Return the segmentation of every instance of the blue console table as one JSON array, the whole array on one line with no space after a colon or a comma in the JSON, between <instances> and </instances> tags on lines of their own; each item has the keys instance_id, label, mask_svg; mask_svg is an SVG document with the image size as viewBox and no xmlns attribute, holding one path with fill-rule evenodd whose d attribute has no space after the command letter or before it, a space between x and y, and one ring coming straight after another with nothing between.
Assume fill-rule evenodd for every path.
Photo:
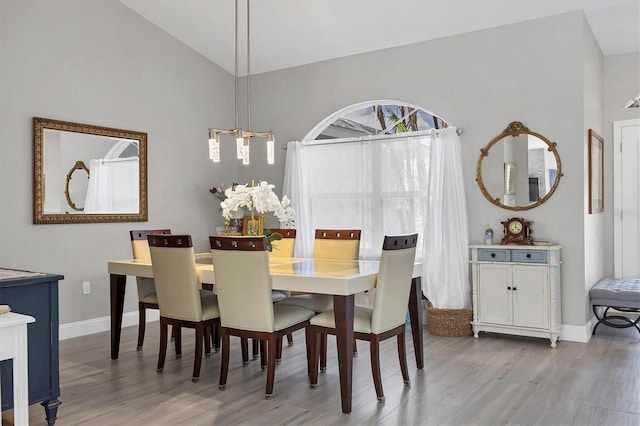
<instances>
[{"instance_id":1,"label":"blue console table","mask_svg":"<svg viewBox=\"0 0 640 426\"><path fill-rule=\"evenodd\" d=\"M48 425L52 425L56 422L58 406L62 403L58 399L60 395L59 378L59 323L58 300L58 281L65 278L61 275L12 270L0 268L0 304L10 305L12 311L32 316L36 319L35 323L28 324L28 338L29 404L40 402L44 409ZM0 361L0 384L2 390L13 389L12 366L12 360ZM13 397L11 392L7 391L2 394L2 411L13 409Z\"/></svg>"}]
</instances>

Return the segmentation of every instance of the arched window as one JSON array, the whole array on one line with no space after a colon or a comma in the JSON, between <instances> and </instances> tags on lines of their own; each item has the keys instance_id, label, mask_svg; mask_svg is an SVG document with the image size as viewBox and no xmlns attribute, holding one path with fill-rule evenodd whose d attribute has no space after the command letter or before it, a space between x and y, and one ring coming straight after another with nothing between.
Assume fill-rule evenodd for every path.
<instances>
[{"instance_id":1,"label":"arched window","mask_svg":"<svg viewBox=\"0 0 640 426\"><path fill-rule=\"evenodd\" d=\"M416 259L423 262L425 294L433 301L427 290L431 284L435 288L441 287L440 277L446 276L457 290L453 301L448 294L443 303L452 307L469 307L467 264L468 236L459 139L456 130L439 117L420 107L396 101L371 101L344 108L329 116L312 129L302 141L288 143L283 192L290 195L293 207L297 210L296 256L311 257L315 229L362 229L360 258L379 258L384 236L417 232L419 236Z\"/></svg>"},{"instance_id":2,"label":"arched window","mask_svg":"<svg viewBox=\"0 0 640 426\"><path fill-rule=\"evenodd\" d=\"M448 127L448 123L440 117L429 111L413 104L391 100L377 100L355 104L344 108L330 115L319 123L303 138L304 142L315 140L338 138L348 138L424 131L432 129L440 129Z\"/></svg>"}]
</instances>

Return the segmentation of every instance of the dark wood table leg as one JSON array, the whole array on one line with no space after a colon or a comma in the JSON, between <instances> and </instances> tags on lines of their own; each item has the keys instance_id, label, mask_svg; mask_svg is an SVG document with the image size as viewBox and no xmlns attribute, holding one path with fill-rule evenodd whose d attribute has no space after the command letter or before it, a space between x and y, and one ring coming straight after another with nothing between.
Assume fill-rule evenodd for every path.
<instances>
[{"instance_id":1,"label":"dark wood table leg","mask_svg":"<svg viewBox=\"0 0 640 426\"><path fill-rule=\"evenodd\" d=\"M423 339L421 314L421 296L422 294L420 282L420 278L418 277L412 279L409 302L409 309L410 319L416 362L418 369L424 369Z\"/></svg>"},{"instance_id":2,"label":"dark wood table leg","mask_svg":"<svg viewBox=\"0 0 640 426\"><path fill-rule=\"evenodd\" d=\"M333 295L336 332L337 348L339 367L340 388L343 413L350 413L352 402L352 375L353 347L354 337L353 333L354 313L354 295L343 296Z\"/></svg>"},{"instance_id":3,"label":"dark wood table leg","mask_svg":"<svg viewBox=\"0 0 640 426\"><path fill-rule=\"evenodd\" d=\"M126 275L110 274L110 298L111 320L111 359L118 359L121 334L121 331L124 305L126 282Z\"/></svg>"}]
</instances>

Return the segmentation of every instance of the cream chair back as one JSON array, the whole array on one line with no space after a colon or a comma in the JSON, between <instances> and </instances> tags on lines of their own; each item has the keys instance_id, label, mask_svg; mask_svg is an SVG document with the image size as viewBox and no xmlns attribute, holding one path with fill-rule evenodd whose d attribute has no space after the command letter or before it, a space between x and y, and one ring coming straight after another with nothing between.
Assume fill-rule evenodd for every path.
<instances>
[{"instance_id":1,"label":"cream chair back","mask_svg":"<svg viewBox=\"0 0 640 426\"><path fill-rule=\"evenodd\" d=\"M346 229L340 230L318 229L315 233L313 258L319 259L357 260L359 257L359 253L361 230L350 230Z\"/></svg>"},{"instance_id":2,"label":"cream chair back","mask_svg":"<svg viewBox=\"0 0 640 426\"><path fill-rule=\"evenodd\" d=\"M269 259L265 237L233 237L211 236L210 241L215 279L220 311L221 323L222 327L246 330L271 332L275 331L271 277L269 271Z\"/></svg>"},{"instance_id":3,"label":"cream chair back","mask_svg":"<svg viewBox=\"0 0 640 426\"><path fill-rule=\"evenodd\" d=\"M273 233L278 233L284 237L280 240L272 241L272 251L270 252L270 256L275 257L294 257L295 242L296 234L296 229L282 229L272 228L269 230Z\"/></svg>"},{"instance_id":4,"label":"cream chair back","mask_svg":"<svg viewBox=\"0 0 640 426\"><path fill-rule=\"evenodd\" d=\"M392 329L405 323L411 285L413 268L415 261L417 234L396 236L385 236L376 285L376 295L373 309L371 329L372 333L379 334Z\"/></svg>"},{"instance_id":5,"label":"cream chair back","mask_svg":"<svg viewBox=\"0 0 640 426\"><path fill-rule=\"evenodd\" d=\"M198 322L203 320L203 316L200 292L201 285L197 273L194 252L190 235L148 235L148 239L157 296L161 316L180 320Z\"/></svg>"},{"instance_id":6,"label":"cream chair back","mask_svg":"<svg viewBox=\"0 0 640 426\"><path fill-rule=\"evenodd\" d=\"M133 256L134 259L144 261L151 261L148 240L148 235L153 234L157 234L166 235L171 234L171 229L161 229L159 230L131 230L130 234Z\"/></svg>"},{"instance_id":7,"label":"cream chair back","mask_svg":"<svg viewBox=\"0 0 640 426\"><path fill-rule=\"evenodd\" d=\"M148 240L148 235L153 234L171 234L171 229L162 229L160 230L131 230L130 234L132 249L133 259L147 262L151 262ZM149 296L155 293L155 287L153 278L140 277L136 277L138 295L138 299L142 301Z\"/></svg>"}]
</instances>

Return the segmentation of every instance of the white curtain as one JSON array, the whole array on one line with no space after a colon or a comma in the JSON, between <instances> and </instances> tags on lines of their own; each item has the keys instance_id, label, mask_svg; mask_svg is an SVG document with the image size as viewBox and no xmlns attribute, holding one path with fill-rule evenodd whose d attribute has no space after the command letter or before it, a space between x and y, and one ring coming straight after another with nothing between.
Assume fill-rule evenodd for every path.
<instances>
[{"instance_id":1,"label":"white curtain","mask_svg":"<svg viewBox=\"0 0 640 426\"><path fill-rule=\"evenodd\" d=\"M321 228L359 229L363 230L360 254L361 258L379 258L383 236L416 232L423 237L429 158L429 133L414 133L409 136L386 135L382 137L372 137L301 143L289 143L285 171L284 193L290 195L296 212L296 226L298 230L296 245L296 256L312 256L314 230ZM419 240L419 252L423 245Z\"/></svg>"},{"instance_id":2,"label":"white curtain","mask_svg":"<svg viewBox=\"0 0 640 426\"><path fill-rule=\"evenodd\" d=\"M312 256L314 230L320 228L349 228L362 229L361 258L379 258L383 236L415 232L419 234L417 257L423 264L423 292L437 308L468 307L470 300L468 276L468 235L459 138L454 127L439 132L415 132L408 135L387 135L376 137L305 142L290 142L287 147L283 193L289 195L296 210L296 256Z\"/></svg>"},{"instance_id":3,"label":"white curtain","mask_svg":"<svg viewBox=\"0 0 640 426\"><path fill-rule=\"evenodd\" d=\"M429 172L429 194L426 211L425 235L423 251L423 270L422 285L423 291L434 307L442 309L470 309L470 290L468 272L468 224L466 212L466 202L463 181L461 146L460 140L454 128L447 128L432 139L430 154L432 160Z\"/></svg>"},{"instance_id":4,"label":"white curtain","mask_svg":"<svg viewBox=\"0 0 640 426\"><path fill-rule=\"evenodd\" d=\"M90 164L90 175L84 209L85 213L93 214L108 213L123 214L127 213L134 214L139 213L139 164L138 157L106 160L102 159L91 159Z\"/></svg>"}]
</instances>

